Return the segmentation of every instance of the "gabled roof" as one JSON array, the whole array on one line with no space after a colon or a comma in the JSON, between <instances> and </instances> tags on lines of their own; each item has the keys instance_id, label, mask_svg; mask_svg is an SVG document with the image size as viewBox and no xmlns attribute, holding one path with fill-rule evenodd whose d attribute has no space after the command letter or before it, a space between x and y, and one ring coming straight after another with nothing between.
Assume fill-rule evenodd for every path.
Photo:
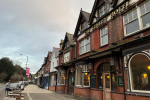
<instances>
[{"instance_id":1,"label":"gabled roof","mask_svg":"<svg viewBox=\"0 0 150 100\"><path fill-rule=\"evenodd\" d=\"M76 37L78 32L78 28L79 28L82 17L84 18L86 22L88 22L90 17L90 13L86 12L81 9L80 12L77 23L74 34L74 37Z\"/></svg>"},{"instance_id":2,"label":"gabled roof","mask_svg":"<svg viewBox=\"0 0 150 100\"><path fill-rule=\"evenodd\" d=\"M65 37L62 48L63 50L65 45L67 38L68 40L70 44L70 45L74 45L73 34L71 34L67 32L66 33Z\"/></svg>"},{"instance_id":3,"label":"gabled roof","mask_svg":"<svg viewBox=\"0 0 150 100\"><path fill-rule=\"evenodd\" d=\"M52 52L48 51L47 60L50 61L50 58L52 54Z\"/></svg>"}]
</instances>

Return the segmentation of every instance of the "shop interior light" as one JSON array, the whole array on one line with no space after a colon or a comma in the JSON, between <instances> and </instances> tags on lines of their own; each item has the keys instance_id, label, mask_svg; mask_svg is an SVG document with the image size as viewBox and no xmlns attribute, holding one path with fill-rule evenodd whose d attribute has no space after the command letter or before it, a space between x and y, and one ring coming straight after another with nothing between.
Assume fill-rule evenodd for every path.
<instances>
[{"instance_id":1,"label":"shop interior light","mask_svg":"<svg viewBox=\"0 0 150 100\"><path fill-rule=\"evenodd\" d=\"M106 77L109 78L109 76Z\"/></svg>"},{"instance_id":2,"label":"shop interior light","mask_svg":"<svg viewBox=\"0 0 150 100\"><path fill-rule=\"evenodd\" d=\"M144 78L148 77L147 76L147 74L143 74Z\"/></svg>"},{"instance_id":3,"label":"shop interior light","mask_svg":"<svg viewBox=\"0 0 150 100\"><path fill-rule=\"evenodd\" d=\"M101 80L103 78L101 75Z\"/></svg>"},{"instance_id":4,"label":"shop interior light","mask_svg":"<svg viewBox=\"0 0 150 100\"><path fill-rule=\"evenodd\" d=\"M150 70L150 66L148 66L149 71Z\"/></svg>"},{"instance_id":5,"label":"shop interior light","mask_svg":"<svg viewBox=\"0 0 150 100\"><path fill-rule=\"evenodd\" d=\"M87 75L87 73L84 74Z\"/></svg>"}]
</instances>

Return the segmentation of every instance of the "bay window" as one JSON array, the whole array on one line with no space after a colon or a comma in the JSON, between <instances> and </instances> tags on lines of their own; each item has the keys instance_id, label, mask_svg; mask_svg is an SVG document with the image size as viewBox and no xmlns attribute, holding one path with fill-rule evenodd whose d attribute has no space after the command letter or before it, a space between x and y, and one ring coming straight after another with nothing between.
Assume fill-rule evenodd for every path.
<instances>
[{"instance_id":1,"label":"bay window","mask_svg":"<svg viewBox=\"0 0 150 100\"><path fill-rule=\"evenodd\" d=\"M124 29L125 35L128 35L134 33L139 30L143 29L150 26L150 0L148 0L148 1L137 7L133 10L124 15Z\"/></svg>"},{"instance_id":2,"label":"bay window","mask_svg":"<svg viewBox=\"0 0 150 100\"><path fill-rule=\"evenodd\" d=\"M77 65L76 72L76 86L78 86L89 87L90 85L90 80L89 76L90 76L88 65L79 65L78 67Z\"/></svg>"},{"instance_id":3,"label":"bay window","mask_svg":"<svg viewBox=\"0 0 150 100\"><path fill-rule=\"evenodd\" d=\"M65 85L65 76L63 75L61 75L61 85Z\"/></svg>"},{"instance_id":4,"label":"bay window","mask_svg":"<svg viewBox=\"0 0 150 100\"><path fill-rule=\"evenodd\" d=\"M101 41L101 46L107 44L108 44L108 29L106 25L105 28L104 26L101 30L100 28L100 36L101 38L100 37Z\"/></svg>"},{"instance_id":5,"label":"bay window","mask_svg":"<svg viewBox=\"0 0 150 100\"><path fill-rule=\"evenodd\" d=\"M80 54L82 54L86 52L90 51L90 37L88 37L86 38L81 41L80 42Z\"/></svg>"}]
</instances>

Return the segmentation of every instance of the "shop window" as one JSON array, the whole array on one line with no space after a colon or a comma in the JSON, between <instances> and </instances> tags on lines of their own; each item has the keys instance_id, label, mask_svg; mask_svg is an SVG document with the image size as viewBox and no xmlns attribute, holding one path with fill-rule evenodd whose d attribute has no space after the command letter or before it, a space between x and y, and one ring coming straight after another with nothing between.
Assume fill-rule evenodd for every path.
<instances>
[{"instance_id":1,"label":"shop window","mask_svg":"<svg viewBox=\"0 0 150 100\"><path fill-rule=\"evenodd\" d=\"M100 36L101 38L100 37L101 41L101 46L107 44L108 44L108 30L106 25L105 28L104 26L101 30L100 28Z\"/></svg>"},{"instance_id":2,"label":"shop window","mask_svg":"<svg viewBox=\"0 0 150 100\"><path fill-rule=\"evenodd\" d=\"M86 38L81 41L80 42L80 54L82 54L86 52L90 51L90 37L88 37Z\"/></svg>"},{"instance_id":3,"label":"shop window","mask_svg":"<svg viewBox=\"0 0 150 100\"><path fill-rule=\"evenodd\" d=\"M89 69L87 65L79 65L76 70L76 86L90 87L89 86L91 85L89 84L90 80L89 75L90 77Z\"/></svg>"},{"instance_id":4,"label":"shop window","mask_svg":"<svg viewBox=\"0 0 150 100\"><path fill-rule=\"evenodd\" d=\"M62 72L58 71L58 76L57 81L58 85L60 85L61 73Z\"/></svg>"},{"instance_id":5,"label":"shop window","mask_svg":"<svg viewBox=\"0 0 150 100\"><path fill-rule=\"evenodd\" d=\"M124 27L125 35L128 35L136 32L137 31L147 27L150 27L150 0L148 0L148 1L139 6L138 6L133 10L124 15Z\"/></svg>"},{"instance_id":6,"label":"shop window","mask_svg":"<svg viewBox=\"0 0 150 100\"><path fill-rule=\"evenodd\" d=\"M79 66L76 70L76 76L77 74L76 81L76 85L82 85L82 68L80 67Z\"/></svg>"},{"instance_id":7,"label":"shop window","mask_svg":"<svg viewBox=\"0 0 150 100\"><path fill-rule=\"evenodd\" d=\"M113 76L111 76L112 80L111 78L112 82L110 83L112 84L112 88L111 86L112 90L118 89L117 88L117 77L116 72L110 74Z\"/></svg>"},{"instance_id":8,"label":"shop window","mask_svg":"<svg viewBox=\"0 0 150 100\"><path fill-rule=\"evenodd\" d=\"M110 75L109 74L105 74L105 88L110 88Z\"/></svg>"},{"instance_id":9,"label":"shop window","mask_svg":"<svg viewBox=\"0 0 150 100\"><path fill-rule=\"evenodd\" d=\"M61 75L61 85L64 85L65 83L65 76L63 75Z\"/></svg>"},{"instance_id":10,"label":"shop window","mask_svg":"<svg viewBox=\"0 0 150 100\"><path fill-rule=\"evenodd\" d=\"M142 91L140 92L145 91L150 91L150 84L149 86L150 82L150 59L147 55L142 53L137 53L139 54L134 54L136 55L132 56L129 62L129 66L130 66L129 70L131 83L130 82L131 88L131 90L134 91Z\"/></svg>"},{"instance_id":11,"label":"shop window","mask_svg":"<svg viewBox=\"0 0 150 100\"><path fill-rule=\"evenodd\" d=\"M84 87L85 86L89 86L89 73L84 73L83 76L84 77L83 82Z\"/></svg>"}]
</instances>

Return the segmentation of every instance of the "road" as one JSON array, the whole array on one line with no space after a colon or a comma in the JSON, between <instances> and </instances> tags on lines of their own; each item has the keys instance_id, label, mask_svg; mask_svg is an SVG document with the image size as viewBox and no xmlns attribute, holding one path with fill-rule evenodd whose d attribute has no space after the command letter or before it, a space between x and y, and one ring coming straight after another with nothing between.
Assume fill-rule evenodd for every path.
<instances>
[{"instance_id":1,"label":"road","mask_svg":"<svg viewBox=\"0 0 150 100\"><path fill-rule=\"evenodd\" d=\"M5 84L0 84L0 100L4 100L3 99L5 96Z\"/></svg>"},{"instance_id":2,"label":"road","mask_svg":"<svg viewBox=\"0 0 150 100\"><path fill-rule=\"evenodd\" d=\"M74 96L63 94L58 94L54 92L48 90L42 89L38 87L35 85L27 85L29 86L25 87L24 91L21 93L24 93L24 99L27 100L75 100Z\"/></svg>"}]
</instances>

